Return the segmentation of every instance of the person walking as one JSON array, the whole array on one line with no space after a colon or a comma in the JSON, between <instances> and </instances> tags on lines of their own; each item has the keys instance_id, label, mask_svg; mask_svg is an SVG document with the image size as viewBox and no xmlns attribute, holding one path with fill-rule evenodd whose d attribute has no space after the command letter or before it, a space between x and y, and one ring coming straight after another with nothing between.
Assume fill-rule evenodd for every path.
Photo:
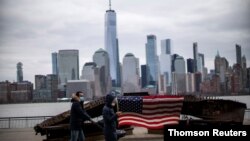
<instances>
[{"instance_id":1,"label":"person walking","mask_svg":"<svg viewBox=\"0 0 250 141\"><path fill-rule=\"evenodd\" d=\"M105 141L117 141L118 139L116 131L116 122L118 117L121 113L122 112L118 112L114 113L114 109L113 108L117 103L116 97L111 94L108 94L106 97L105 106L103 108L102 115L103 113L104 127L104 131Z\"/></svg>"},{"instance_id":2,"label":"person walking","mask_svg":"<svg viewBox=\"0 0 250 141\"><path fill-rule=\"evenodd\" d=\"M92 122L93 124L93 122L90 116L88 115L83 106L83 104L81 104L81 97L83 97L83 92L79 91L75 93L77 94L73 94L72 97L71 101L72 103L70 114L70 124L71 136L70 141L85 141L85 137L81 126L84 121L88 120Z\"/></svg>"}]
</instances>

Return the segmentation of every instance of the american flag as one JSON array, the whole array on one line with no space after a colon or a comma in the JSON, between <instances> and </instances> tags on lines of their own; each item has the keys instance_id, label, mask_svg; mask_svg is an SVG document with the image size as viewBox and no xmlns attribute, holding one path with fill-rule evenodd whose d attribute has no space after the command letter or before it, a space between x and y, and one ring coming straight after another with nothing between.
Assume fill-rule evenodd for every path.
<instances>
[{"instance_id":1,"label":"american flag","mask_svg":"<svg viewBox=\"0 0 250 141\"><path fill-rule=\"evenodd\" d=\"M184 97L180 96L121 96L123 97L118 97L119 109L119 110L123 112L119 117L118 120L119 126L126 125L133 125L143 127L150 129L161 129L165 126L163 125L168 125L179 124L180 114L182 108Z\"/></svg>"}]
</instances>

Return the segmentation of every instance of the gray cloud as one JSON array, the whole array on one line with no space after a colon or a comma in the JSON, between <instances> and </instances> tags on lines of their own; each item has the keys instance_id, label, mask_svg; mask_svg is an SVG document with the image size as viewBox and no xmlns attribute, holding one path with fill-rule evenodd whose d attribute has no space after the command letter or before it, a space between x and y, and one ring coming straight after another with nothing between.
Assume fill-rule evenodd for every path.
<instances>
[{"instance_id":1,"label":"gray cloud","mask_svg":"<svg viewBox=\"0 0 250 141\"><path fill-rule=\"evenodd\" d=\"M117 13L118 34L120 51L120 62L127 52L131 52L140 59L141 64L145 64L145 43L147 34L156 34L158 42L158 55L160 52L160 39L171 38L173 41L174 52L184 56L186 59L192 57L192 42L198 42L199 47L199 51L205 54L206 64L209 69L213 69L213 61L218 49L221 55L226 57L229 61L231 65L235 62L235 43L242 44L242 52L246 55L249 67L250 57L250 24L249 20L250 8L250 1L246 0L211 0L207 1L193 0L159 0L155 1L143 0L137 0L133 1L112 1L113 7ZM16 63L23 62L24 66L24 76L26 80L34 81L34 75L51 73L51 53L63 49L79 49L80 53L80 70L85 62L91 61L93 53L98 49L104 47L104 17L105 11L108 7L108 1L102 0L93 0L89 1L85 0L42 0L0 0L0 81L5 80L16 80Z\"/></svg>"}]
</instances>

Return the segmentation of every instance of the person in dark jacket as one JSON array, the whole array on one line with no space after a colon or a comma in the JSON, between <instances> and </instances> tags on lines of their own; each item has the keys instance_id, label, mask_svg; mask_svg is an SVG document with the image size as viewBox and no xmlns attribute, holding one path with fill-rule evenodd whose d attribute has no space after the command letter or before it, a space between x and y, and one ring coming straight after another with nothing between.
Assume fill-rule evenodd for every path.
<instances>
[{"instance_id":1,"label":"person in dark jacket","mask_svg":"<svg viewBox=\"0 0 250 141\"><path fill-rule=\"evenodd\" d=\"M70 115L70 123L71 137L70 141L85 141L85 137L83 131L81 127L82 123L86 120L88 120L92 122L91 118L86 112L83 107L80 103L81 99L80 97L84 95L83 94L82 92L77 92L77 93L72 95L71 103L72 101L72 103Z\"/></svg>"},{"instance_id":2,"label":"person in dark jacket","mask_svg":"<svg viewBox=\"0 0 250 141\"><path fill-rule=\"evenodd\" d=\"M106 97L106 101L104 102L106 102L102 112L103 116L104 124L104 131L105 141L117 141L116 124L117 119L118 117L121 113L122 112L118 112L114 113L114 111L113 107L117 104L116 102L116 98L112 94L108 94Z\"/></svg>"}]
</instances>

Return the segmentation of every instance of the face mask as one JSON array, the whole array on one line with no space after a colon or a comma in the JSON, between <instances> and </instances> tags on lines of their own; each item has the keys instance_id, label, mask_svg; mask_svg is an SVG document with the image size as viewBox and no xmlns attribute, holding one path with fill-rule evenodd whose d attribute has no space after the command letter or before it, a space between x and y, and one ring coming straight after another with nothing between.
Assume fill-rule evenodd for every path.
<instances>
[{"instance_id":1,"label":"face mask","mask_svg":"<svg viewBox=\"0 0 250 141\"><path fill-rule=\"evenodd\" d=\"M80 97L80 101L84 101L84 97L82 97L84 96Z\"/></svg>"},{"instance_id":2,"label":"face mask","mask_svg":"<svg viewBox=\"0 0 250 141\"><path fill-rule=\"evenodd\" d=\"M115 103L113 101L111 105L114 107L115 105Z\"/></svg>"}]
</instances>

